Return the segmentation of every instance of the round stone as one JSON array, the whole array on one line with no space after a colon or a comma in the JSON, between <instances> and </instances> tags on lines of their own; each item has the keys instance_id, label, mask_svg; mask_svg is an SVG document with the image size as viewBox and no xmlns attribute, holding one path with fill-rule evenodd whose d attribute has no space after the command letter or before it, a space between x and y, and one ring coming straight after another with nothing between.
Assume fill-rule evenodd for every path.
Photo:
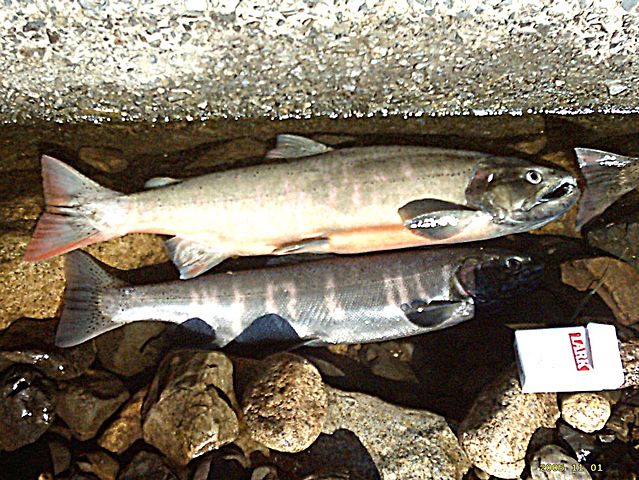
<instances>
[{"instance_id":1,"label":"round stone","mask_svg":"<svg viewBox=\"0 0 639 480\"><path fill-rule=\"evenodd\" d=\"M566 422L575 428L587 433L591 433L603 429L611 414L611 408L610 401L600 393L577 393L568 395L562 398L561 403L561 415Z\"/></svg>"},{"instance_id":2,"label":"round stone","mask_svg":"<svg viewBox=\"0 0 639 480\"><path fill-rule=\"evenodd\" d=\"M271 356L265 360L261 373L249 385L244 393L242 405L244 416L253 439L274 450L285 452L299 452L310 446L321 433L327 410L327 395L320 374L310 362L296 355L284 353Z\"/></svg>"}]
</instances>

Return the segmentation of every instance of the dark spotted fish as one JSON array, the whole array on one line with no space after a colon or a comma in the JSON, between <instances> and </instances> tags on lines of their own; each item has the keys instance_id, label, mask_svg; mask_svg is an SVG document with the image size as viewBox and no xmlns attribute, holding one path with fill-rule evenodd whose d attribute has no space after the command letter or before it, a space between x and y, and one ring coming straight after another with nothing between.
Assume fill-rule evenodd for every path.
<instances>
[{"instance_id":1,"label":"dark spotted fish","mask_svg":"<svg viewBox=\"0 0 639 480\"><path fill-rule=\"evenodd\" d=\"M408 146L378 146L335 150L306 138L280 134L276 148L266 157L295 160L224 171L182 180L163 178L149 180L147 191L126 195L104 188L58 160L44 156L42 166L46 210L40 219L25 254L27 260L41 260L85 246L134 232L146 232L173 235L167 242L169 252L183 279L195 277L230 256L302 253L360 253L437 244L452 244L492 238L537 228L559 217L576 202L579 194L576 180L564 170L546 167L524 160L472 152Z\"/></svg>"},{"instance_id":2,"label":"dark spotted fish","mask_svg":"<svg viewBox=\"0 0 639 480\"><path fill-rule=\"evenodd\" d=\"M578 162L586 183L586 187L579 203L576 226L580 228L594 218L604 212L607 208L624 195L639 186L639 158L635 158L602 151L584 148L576 148L575 150Z\"/></svg>"},{"instance_id":3,"label":"dark spotted fish","mask_svg":"<svg viewBox=\"0 0 639 480\"><path fill-rule=\"evenodd\" d=\"M322 259L293 265L282 265L230 273L215 273L192 280L136 286L129 285L106 272L98 263L85 253L73 252L64 259L67 282L64 305L55 344L65 347L75 345L131 322L150 320L187 324L195 318L206 324L213 344L222 347L233 341L240 343L258 343L271 342L316 345L381 341L438 330L473 318L475 302L493 301L510 296L530 285L541 274L541 266L530 258L505 251L478 248L443 247L430 249Z\"/></svg>"}]
</instances>

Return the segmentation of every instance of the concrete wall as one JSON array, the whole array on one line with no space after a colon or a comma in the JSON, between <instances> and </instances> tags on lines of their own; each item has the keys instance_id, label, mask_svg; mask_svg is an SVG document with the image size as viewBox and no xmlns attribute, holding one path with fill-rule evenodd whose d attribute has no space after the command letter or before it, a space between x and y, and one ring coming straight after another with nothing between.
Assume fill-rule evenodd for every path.
<instances>
[{"instance_id":1,"label":"concrete wall","mask_svg":"<svg viewBox=\"0 0 639 480\"><path fill-rule=\"evenodd\" d=\"M556 112L637 111L639 70L637 60L639 25L637 0L291 0L251 1L229 0L3 0L0 16L0 96L0 122L107 120L170 120L229 117L293 117L403 114L407 115L547 111Z\"/></svg>"}]
</instances>

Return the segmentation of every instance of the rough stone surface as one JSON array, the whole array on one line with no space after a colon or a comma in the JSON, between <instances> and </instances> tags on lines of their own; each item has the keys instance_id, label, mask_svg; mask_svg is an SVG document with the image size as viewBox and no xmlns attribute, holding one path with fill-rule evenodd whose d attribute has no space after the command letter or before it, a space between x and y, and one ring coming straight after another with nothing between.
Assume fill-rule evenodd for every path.
<instances>
[{"instance_id":1,"label":"rough stone surface","mask_svg":"<svg viewBox=\"0 0 639 480\"><path fill-rule=\"evenodd\" d=\"M83 441L94 437L99 429L105 421L109 417L129 398L129 394L123 383L115 376L106 372L94 370L89 370L85 375L61 384L56 412L72 430L75 437Z\"/></svg>"},{"instance_id":2,"label":"rough stone surface","mask_svg":"<svg viewBox=\"0 0 639 480\"><path fill-rule=\"evenodd\" d=\"M328 412L323 431L329 434L341 429L349 430L355 434L370 454L383 479L388 480L401 480L410 478L416 480L461 480L470 467L468 460L451 429L444 418L426 411L410 409L392 405L374 397L358 393L350 393L327 387L328 401Z\"/></svg>"},{"instance_id":3,"label":"rough stone surface","mask_svg":"<svg viewBox=\"0 0 639 480\"><path fill-rule=\"evenodd\" d=\"M586 392L567 395L563 395L560 400L562 418L570 425L586 433L590 433L603 429L611 414L611 405L609 399L603 395L593 392Z\"/></svg>"},{"instance_id":4,"label":"rough stone surface","mask_svg":"<svg viewBox=\"0 0 639 480\"><path fill-rule=\"evenodd\" d=\"M618 321L624 325L630 325L639 321L639 273L633 268L622 261L607 257L600 257L566 262L561 265L561 274L563 282L582 291L597 288L597 292L610 308Z\"/></svg>"},{"instance_id":5,"label":"rough stone surface","mask_svg":"<svg viewBox=\"0 0 639 480\"><path fill-rule=\"evenodd\" d=\"M13 451L23 446L34 442L44 434L52 423L55 417L55 394L53 384L37 371L24 366L16 366L5 371L0 377L0 450Z\"/></svg>"},{"instance_id":6,"label":"rough stone surface","mask_svg":"<svg viewBox=\"0 0 639 480\"><path fill-rule=\"evenodd\" d=\"M105 368L119 375L130 377L142 372L148 368L156 366L160 361L166 347L166 337L161 335L167 327L167 323L155 322L135 322L102 335L95 340L98 358Z\"/></svg>"},{"instance_id":7,"label":"rough stone surface","mask_svg":"<svg viewBox=\"0 0 639 480\"><path fill-rule=\"evenodd\" d=\"M620 352L624 373L624 383L621 388L632 386L639 386L639 339L632 339L628 341L620 343Z\"/></svg>"},{"instance_id":8,"label":"rough stone surface","mask_svg":"<svg viewBox=\"0 0 639 480\"><path fill-rule=\"evenodd\" d=\"M321 432L326 413L327 405L326 393L318 370L308 361L295 354L275 354L264 361L260 374L245 391L242 402L243 414L251 435L255 440L274 450L289 452L296 452L308 448Z\"/></svg>"},{"instance_id":9,"label":"rough stone surface","mask_svg":"<svg viewBox=\"0 0 639 480\"><path fill-rule=\"evenodd\" d=\"M98 440L98 444L103 448L114 453L121 454L126 450L137 440L142 438L141 408L148 389L144 388L133 395L120 411L117 417L104 432Z\"/></svg>"},{"instance_id":10,"label":"rough stone surface","mask_svg":"<svg viewBox=\"0 0 639 480\"><path fill-rule=\"evenodd\" d=\"M534 432L540 427L554 428L556 421L559 417L559 410L557 404L557 395L553 393L522 393L516 368L512 366L494 381L483 389L467 416L460 425L458 435L465 451L473 464L494 476L502 478L516 478L520 476L525 467L525 455L528 444Z\"/></svg>"},{"instance_id":11,"label":"rough stone surface","mask_svg":"<svg viewBox=\"0 0 639 480\"><path fill-rule=\"evenodd\" d=\"M122 469L116 480L138 480L142 479L165 480L178 480L177 476L165 462L161 456L155 453L141 451L135 455L128 465Z\"/></svg>"},{"instance_id":12,"label":"rough stone surface","mask_svg":"<svg viewBox=\"0 0 639 480\"><path fill-rule=\"evenodd\" d=\"M182 350L173 353L164 359L156 375L143 405L143 434L145 441L159 449L173 462L178 465L185 465L195 457L233 441L238 435L239 430L238 421L233 409L236 404L233 388L232 363L223 353L191 350Z\"/></svg>"},{"instance_id":13,"label":"rough stone surface","mask_svg":"<svg viewBox=\"0 0 639 480\"><path fill-rule=\"evenodd\" d=\"M101 480L115 480L119 469L119 463L106 452L98 450L85 453L75 464L77 469L82 472L94 475Z\"/></svg>"},{"instance_id":14,"label":"rough stone surface","mask_svg":"<svg viewBox=\"0 0 639 480\"><path fill-rule=\"evenodd\" d=\"M154 119L161 120L224 117L269 116L281 118L318 115L425 114L520 112L530 109L569 112L599 110L623 111L636 109L638 72L634 62L639 28L635 1L611 2L604 0L483 1L477 0L379 0L242 2L238 0L141 3L120 0L67 2L6 2L0 14L0 67L2 71L0 119L7 122L41 119L70 120Z\"/></svg>"},{"instance_id":15,"label":"rough stone surface","mask_svg":"<svg viewBox=\"0 0 639 480\"><path fill-rule=\"evenodd\" d=\"M587 468L561 450L557 445L546 445L536 452L533 456L530 465L530 471L533 480L563 480L567 478L573 478L577 480L589 480L592 478L588 472Z\"/></svg>"}]
</instances>

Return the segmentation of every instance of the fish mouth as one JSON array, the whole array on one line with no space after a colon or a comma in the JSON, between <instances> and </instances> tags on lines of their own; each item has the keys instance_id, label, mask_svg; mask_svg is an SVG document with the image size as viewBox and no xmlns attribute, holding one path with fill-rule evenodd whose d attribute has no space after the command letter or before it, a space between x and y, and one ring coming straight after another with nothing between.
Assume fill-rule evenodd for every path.
<instances>
[{"instance_id":1,"label":"fish mouth","mask_svg":"<svg viewBox=\"0 0 639 480\"><path fill-rule=\"evenodd\" d=\"M577 187L577 185L574 179L565 179L553 188L546 192L537 200L536 204L546 203L554 201L563 199L570 196L574 192Z\"/></svg>"}]
</instances>

